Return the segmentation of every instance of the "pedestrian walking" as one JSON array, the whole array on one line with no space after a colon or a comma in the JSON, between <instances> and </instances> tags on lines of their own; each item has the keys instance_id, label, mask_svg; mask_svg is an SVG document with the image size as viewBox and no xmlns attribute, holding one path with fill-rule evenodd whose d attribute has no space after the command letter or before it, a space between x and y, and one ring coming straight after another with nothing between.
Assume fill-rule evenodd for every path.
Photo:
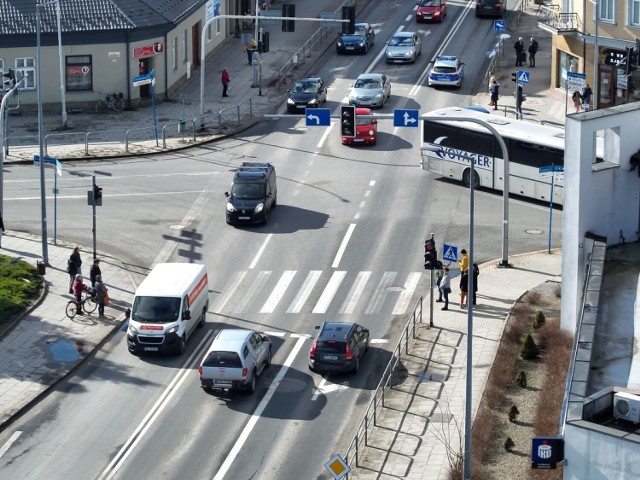
<instances>
[{"instance_id":1,"label":"pedestrian walking","mask_svg":"<svg viewBox=\"0 0 640 480\"><path fill-rule=\"evenodd\" d=\"M244 47L248 57L248 64L252 66L252 61L253 53L257 48L257 44L255 40L256 39L251 39L251 41L247 44Z\"/></svg>"},{"instance_id":2,"label":"pedestrian walking","mask_svg":"<svg viewBox=\"0 0 640 480\"><path fill-rule=\"evenodd\" d=\"M73 295L73 284L77 275L82 275L81 267L82 261L80 255L80 247L75 247L73 251L68 260L67 267L67 271L70 276L69 289L69 293Z\"/></svg>"},{"instance_id":3,"label":"pedestrian walking","mask_svg":"<svg viewBox=\"0 0 640 480\"><path fill-rule=\"evenodd\" d=\"M443 300L443 293L441 289L441 285L442 279L444 274L442 268L438 268L440 269L436 269L436 274L435 272L436 277L436 281L438 289L438 294L439 292L438 298L435 302L442 302Z\"/></svg>"},{"instance_id":4,"label":"pedestrian walking","mask_svg":"<svg viewBox=\"0 0 640 480\"><path fill-rule=\"evenodd\" d=\"M577 90L575 90L572 95L572 100L574 104L575 108L575 113L579 113L582 103L582 97L581 93Z\"/></svg>"},{"instance_id":5,"label":"pedestrian walking","mask_svg":"<svg viewBox=\"0 0 640 480\"><path fill-rule=\"evenodd\" d=\"M479 268L477 263L473 263L473 272L472 270L473 277L473 305L476 305L477 301L478 281L479 272Z\"/></svg>"},{"instance_id":6,"label":"pedestrian walking","mask_svg":"<svg viewBox=\"0 0 640 480\"><path fill-rule=\"evenodd\" d=\"M94 260L89 272L91 285L92 288L95 288L96 282L96 277L101 275L101 270L99 266L100 260L96 258L94 258Z\"/></svg>"},{"instance_id":7,"label":"pedestrian walking","mask_svg":"<svg viewBox=\"0 0 640 480\"><path fill-rule=\"evenodd\" d=\"M451 280L450 275L450 271L448 267L445 267L443 276L440 285L444 299L444 305L440 310L448 310L449 302L449 294L451 293L450 280Z\"/></svg>"},{"instance_id":8,"label":"pedestrian walking","mask_svg":"<svg viewBox=\"0 0 640 480\"><path fill-rule=\"evenodd\" d=\"M75 298L77 306L77 314L83 314L82 307L82 293L87 287L83 282L83 278L81 274L77 274L74 279L72 288Z\"/></svg>"},{"instance_id":9,"label":"pedestrian walking","mask_svg":"<svg viewBox=\"0 0 640 480\"><path fill-rule=\"evenodd\" d=\"M495 75L493 71L490 71L488 75L489 80L488 81L488 87L487 89L489 93L491 92L491 88L496 80Z\"/></svg>"},{"instance_id":10,"label":"pedestrian walking","mask_svg":"<svg viewBox=\"0 0 640 480\"><path fill-rule=\"evenodd\" d=\"M491 95L491 99L490 106L494 106L494 110L498 110L499 90L499 86L496 80L493 80L493 83L490 91Z\"/></svg>"},{"instance_id":11,"label":"pedestrian walking","mask_svg":"<svg viewBox=\"0 0 640 480\"><path fill-rule=\"evenodd\" d=\"M523 88L522 86L518 84L516 91L516 118L521 119L523 118L522 109L522 102L523 102L525 98L524 97Z\"/></svg>"},{"instance_id":12,"label":"pedestrian walking","mask_svg":"<svg viewBox=\"0 0 640 480\"><path fill-rule=\"evenodd\" d=\"M514 48L516 52L516 57L515 66L522 66L523 64L524 45L522 37L519 37L518 41L515 42L514 47Z\"/></svg>"},{"instance_id":13,"label":"pedestrian walking","mask_svg":"<svg viewBox=\"0 0 640 480\"><path fill-rule=\"evenodd\" d=\"M104 311L105 307L105 299L107 296L108 289L102 281L102 276L98 275L96 278L96 287L95 285L96 293L96 299L98 306L99 319L105 319Z\"/></svg>"},{"instance_id":14,"label":"pedestrian walking","mask_svg":"<svg viewBox=\"0 0 640 480\"><path fill-rule=\"evenodd\" d=\"M463 248L461 251L461 258L458 262L460 266L460 271L463 272L463 271L468 269L469 265L469 260L467 251Z\"/></svg>"},{"instance_id":15,"label":"pedestrian walking","mask_svg":"<svg viewBox=\"0 0 640 480\"><path fill-rule=\"evenodd\" d=\"M468 288L468 278L469 272L468 268L463 270L460 278L460 285L459 283L460 291L460 308L467 308Z\"/></svg>"},{"instance_id":16,"label":"pedestrian walking","mask_svg":"<svg viewBox=\"0 0 640 480\"><path fill-rule=\"evenodd\" d=\"M2 235L4 235L5 229L2 216L2 212L0 212L0 247L1 249L1 245Z\"/></svg>"},{"instance_id":17,"label":"pedestrian walking","mask_svg":"<svg viewBox=\"0 0 640 480\"><path fill-rule=\"evenodd\" d=\"M228 97L229 95L227 94L230 81L230 77L228 72L227 72L226 68L223 68L221 76L221 81L223 88L222 97Z\"/></svg>"},{"instance_id":18,"label":"pedestrian walking","mask_svg":"<svg viewBox=\"0 0 640 480\"><path fill-rule=\"evenodd\" d=\"M588 82L583 89L582 94L582 101L584 106L587 111L590 110L591 104L591 98L593 94L592 90L589 85ZM1 218L0 216L0 220L1 222Z\"/></svg>"},{"instance_id":19,"label":"pedestrian walking","mask_svg":"<svg viewBox=\"0 0 640 480\"><path fill-rule=\"evenodd\" d=\"M535 56L538 50L538 42L532 37L531 36L529 47L528 45L529 59L529 67L535 68Z\"/></svg>"}]
</instances>

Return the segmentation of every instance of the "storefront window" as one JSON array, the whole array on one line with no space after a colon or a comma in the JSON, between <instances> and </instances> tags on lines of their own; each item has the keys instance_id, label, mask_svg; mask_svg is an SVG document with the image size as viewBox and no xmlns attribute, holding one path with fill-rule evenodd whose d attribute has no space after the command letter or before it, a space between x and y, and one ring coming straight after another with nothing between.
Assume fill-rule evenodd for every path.
<instances>
[{"instance_id":1,"label":"storefront window","mask_svg":"<svg viewBox=\"0 0 640 480\"><path fill-rule=\"evenodd\" d=\"M567 72L578 72L579 60L578 58L566 52L560 51L559 54L559 73L560 77L558 86L561 88L566 88L567 80Z\"/></svg>"},{"instance_id":2,"label":"storefront window","mask_svg":"<svg viewBox=\"0 0 640 480\"><path fill-rule=\"evenodd\" d=\"M84 56L66 56L66 63L65 73L66 79L66 91L70 92L79 91L90 91L93 89L92 82L92 58L89 54Z\"/></svg>"}]
</instances>

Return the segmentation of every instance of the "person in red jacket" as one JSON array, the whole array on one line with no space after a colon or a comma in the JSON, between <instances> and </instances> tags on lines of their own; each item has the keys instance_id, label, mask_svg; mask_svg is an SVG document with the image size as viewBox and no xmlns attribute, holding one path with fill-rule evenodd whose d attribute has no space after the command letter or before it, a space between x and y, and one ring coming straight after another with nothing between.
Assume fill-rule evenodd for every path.
<instances>
[{"instance_id":1,"label":"person in red jacket","mask_svg":"<svg viewBox=\"0 0 640 480\"><path fill-rule=\"evenodd\" d=\"M82 307L82 293L87 287L83 282L83 278L81 274L77 274L73 283L72 289L76 300L77 308L77 314L83 314Z\"/></svg>"},{"instance_id":2,"label":"person in red jacket","mask_svg":"<svg viewBox=\"0 0 640 480\"><path fill-rule=\"evenodd\" d=\"M222 70L221 80L223 87L223 91L222 96L224 97L228 97L227 91L228 89L228 85L230 81L230 77L229 74L226 69Z\"/></svg>"}]
</instances>

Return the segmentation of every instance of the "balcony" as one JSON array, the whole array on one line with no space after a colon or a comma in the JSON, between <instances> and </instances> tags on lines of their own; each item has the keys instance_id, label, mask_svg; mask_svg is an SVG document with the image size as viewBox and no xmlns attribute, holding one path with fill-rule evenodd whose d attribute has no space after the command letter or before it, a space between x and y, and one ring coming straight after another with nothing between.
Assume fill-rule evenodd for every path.
<instances>
[{"instance_id":1,"label":"balcony","mask_svg":"<svg viewBox=\"0 0 640 480\"><path fill-rule=\"evenodd\" d=\"M551 6L541 5L538 14L538 26L542 29L555 35L569 35L582 32L582 23L577 13L564 13L560 11L559 5L549 5Z\"/></svg>"}]
</instances>

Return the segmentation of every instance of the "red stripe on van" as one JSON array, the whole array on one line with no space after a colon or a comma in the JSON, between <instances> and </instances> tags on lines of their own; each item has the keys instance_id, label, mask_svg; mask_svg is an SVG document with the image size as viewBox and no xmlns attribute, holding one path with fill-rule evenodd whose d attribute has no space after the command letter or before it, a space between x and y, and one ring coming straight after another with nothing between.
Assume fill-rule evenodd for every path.
<instances>
[{"instance_id":1,"label":"red stripe on van","mask_svg":"<svg viewBox=\"0 0 640 480\"><path fill-rule=\"evenodd\" d=\"M194 289L188 296L189 305L191 306L195 300L205 287L208 283L208 276L206 273L201 280L198 283Z\"/></svg>"}]
</instances>

